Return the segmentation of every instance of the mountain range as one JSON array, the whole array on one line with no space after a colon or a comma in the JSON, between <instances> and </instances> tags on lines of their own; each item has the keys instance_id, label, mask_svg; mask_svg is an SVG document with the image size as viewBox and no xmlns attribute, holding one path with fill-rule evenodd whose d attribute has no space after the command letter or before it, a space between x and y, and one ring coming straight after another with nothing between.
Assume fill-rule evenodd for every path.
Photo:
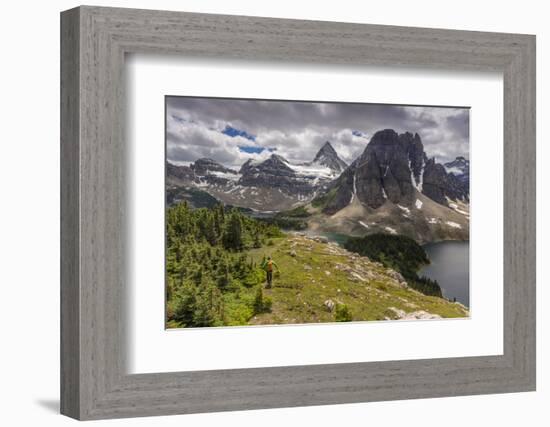
<instances>
[{"instance_id":1,"label":"mountain range","mask_svg":"<svg viewBox=\"0 0 550 427\"><path fill-rule=\"evenodd\" d=\"M454 161L442 164L426 155L420 136L408 132L399 134L390 128L375 133L361 155L349 165L340 158L329 141L324 143L311 162L296 164L275 153L263 161L248 160L237 170L225 167L211 159L202 158L187 166L180 166L167 162L166 168L168 204L189 198L190 190L195 195L205 193L203 199L214 198L224 203L263 212L278 212L303 207L309 213L308 226L313 230L358 235L379 231L409 235L421 242L449 239L467 240L469 227L469 160L458 156Z\"/></svg>"},{"instance_id":2,"label":"mountain range","mask_svg":"<svg viewBox=\"0 0 550 427\"><path fill-rule=\"evenodd\" d=\"M167 162L166 174L168 188L174 191L182 187L190 187L202 189L225 204L253 209L260 211L269 211L273 212L290 209L299 205L310 201L332 181L340 175L347 165L337 154L330 142L326 142L320 149L313 160L307 163L292 163L281 156L274 153L268 159L261 161L247 160L238 171L224 166L211 159L203 158L197 160L188 166L180 166Z\"/></svg>"}]
</instances>

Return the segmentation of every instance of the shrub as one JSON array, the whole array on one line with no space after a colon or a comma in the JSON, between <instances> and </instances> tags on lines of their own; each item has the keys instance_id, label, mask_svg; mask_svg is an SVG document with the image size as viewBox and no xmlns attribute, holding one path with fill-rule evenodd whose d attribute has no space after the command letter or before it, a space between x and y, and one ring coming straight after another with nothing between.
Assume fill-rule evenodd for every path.
<instances>
[{"instance_id":1,"label":"shrub","mask_svg":"<svg viewBox=\"0 0 550 427\"><path fill-rule=\"evenodd\" d=\"M272 303L272 299L268 297L264 297L263 292L261 284L257 289L254 300L254 314L259 314L271 311Z\"/></svg>"},{"instance_id":2,"label":"shrub","mask_svg":"<svg viewBox=\"0 0 550 427\"><path fill-rule=\"evenodd\" d=\"M339 303L336 307L335 312L335 320L338 322L348 322L352 320L352 315L351 311L347 305Z\"/></svg>"},{"instance_id":3,"label":"shrub","mask_svg":"<svg viewBox=\"0 0 550 427\"><path fill-rule=\"evenodd\" d=\"M266 312L271 312L272 306L272 302L273 302L271 297L264 297L263 300L263 311Z\"/></svg>"}]
</instances>

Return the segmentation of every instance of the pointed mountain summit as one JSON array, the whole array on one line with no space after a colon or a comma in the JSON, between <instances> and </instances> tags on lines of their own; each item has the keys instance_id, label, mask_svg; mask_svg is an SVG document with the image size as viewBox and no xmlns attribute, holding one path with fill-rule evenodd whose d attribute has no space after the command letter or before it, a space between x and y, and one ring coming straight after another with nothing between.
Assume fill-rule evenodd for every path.
<instances>
[{"instance_id":1,"label":"pointed mountain summit","mask_svg":"<svg viewBox=\"0 0 550 427\"><path fill-rule=\"evenodd\" d=\"M447 198L454 200L468 200L468 190L460 185L452 174L447 174L444 167L433 159L427 158L419 135L408 132L399 134L390 128L375 133L361 156L352 163L330 186L325 202L324 213L334 214L355 200L372 209L378 209L388 201L407 207L413 206L416 202L418 193L422 193L439 204L447 206Z\"/></svg>"},{"instance_id":2,"label":"pointed mountain summit","mask_svg":"<svg viewBox=\"0 0 550 427\"><path fill-rule=\"evenodd\" d=\"M338 174L342 173L348 166L338 155L329 141L326 141L317 153L312 163L313 164L321 165L327 167L333 171Z\"/></svg>"}]
</instances>

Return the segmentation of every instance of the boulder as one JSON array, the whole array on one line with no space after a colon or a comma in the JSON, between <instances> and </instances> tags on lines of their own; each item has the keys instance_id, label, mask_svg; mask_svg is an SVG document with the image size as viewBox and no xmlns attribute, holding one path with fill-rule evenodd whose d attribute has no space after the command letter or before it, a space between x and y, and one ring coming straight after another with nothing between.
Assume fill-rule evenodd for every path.
<instances>
[{"instance_id":1,"label":"boulder","mask_svg":"<svg viewBox=\"0 0 550 427\"><path fill-rule=\"evenodd\" d=\"M335 302L330 299L328 299L324 301L324 305L329 312L332 312L334 309L336 305Z\"/></svg>"}]
</instances>

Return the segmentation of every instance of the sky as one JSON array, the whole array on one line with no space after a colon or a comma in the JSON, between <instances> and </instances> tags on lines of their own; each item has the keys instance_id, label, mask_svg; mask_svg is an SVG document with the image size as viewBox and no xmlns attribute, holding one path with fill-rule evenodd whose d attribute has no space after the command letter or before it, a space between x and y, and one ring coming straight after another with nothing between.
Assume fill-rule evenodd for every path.
<instances>
[{"instance_id":1,"label":"sky","mask_svg":"<svg viewBox=\"0 0 550 427\"><path fill-rule=\"evenodd\" d=\"M325 141L330 141L339 156L349 164L362 153L374 133L379 130L391 128L400 134L407 131L420 134L426 154L442 163L453 160L459 155L469 159L469 109L461 108L338 103L175 97L166 97L166 137L168 161L178 164L188 164L202 157L208 157L226 166L237 169L249 158L260 160L265 159L275 152L290 161L298 163L311 161Z\"/></svg>"}]
</instances>

